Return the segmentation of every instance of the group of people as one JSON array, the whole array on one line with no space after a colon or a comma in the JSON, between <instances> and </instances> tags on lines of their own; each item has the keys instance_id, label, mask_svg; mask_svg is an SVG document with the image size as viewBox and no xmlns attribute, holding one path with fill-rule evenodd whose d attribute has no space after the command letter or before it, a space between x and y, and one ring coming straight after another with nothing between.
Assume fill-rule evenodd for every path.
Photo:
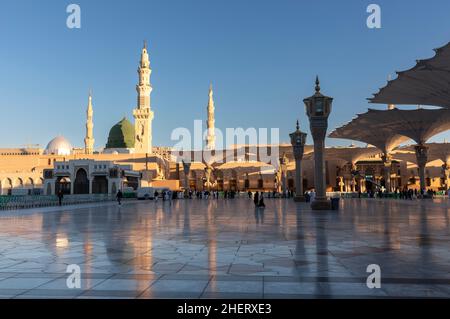
<instances>
[{"instance_id":1,"label":"group of people","mask_svg":"<svg viewBox=\"0 0 450 319\"><path fill-rule=\"evenodd\" d=\"M213 191L206 190L202 191L192 190L185 190L184 194L184 198L188 198L191 199L195 196L198 199L207 199L211 197L214 199L219 199L220 197L220 192L217 190L211 190ZM223 194L223 198L228 199L228 198L233 199L236 195L236 191L224 191Z\"/></svg>"},{"instance_id":2,"label":"group of people","mask_svg":"<svg viewBox=\"0 0 450 319\"><path fill-rule=\"evenodd\" d=\"M420 191L416 189L406 189L400 190L397 188L394 192L395 198L410 200L416 199L422 197L426 194L428 198L432 198L436 195L436 191L429 189L425 192L424 190ZM184 194L184 198L192 199L194 195L198 200L203 198L207 199L211 196L215 199L219 199L220 193L216 190L211 191L207 190L201 191L185 190ZM253 194L250 190L247 193L249 199L253 199L255 207L265 207L264 198L264 192L257 191ZM268 198L275 198L279 197L286 198L294 197L294 192L290 190L281 194L275 191L266 193ZM163 190L161 195L163 201L170 201L178 194L169 190ZM368 190L367 194L370 199L376 197L381 198L387 195L380 189L375 192ZM315 195L316 195L314 189L304 192L306 202L314 201ZM233 199L236 195L236 191L223 191L223 198L227 199L228 198ZM118 203L120 206L124 195L121 190L118 190L116 197ZM61 207L64 195L61 189L57 193L59 205ZM160 194L156 189L155 194L155 201L157 201ZM362 193L359 190L358 197L361 198ZM450 189L448 193L450 195Z\"/></svg>"},{"instance_id":3,"label":"group of people","mask_svg":"<svg viewBox=\"0 0 450 319\"><path fill-rule=\"evenodd\" d=\"M184 198L192 199L194 195L198 199L207 199L212 196L215 199L219 199L220 194L218 190L208 191L209 190L201 191L185 190L184 194ZM177 193L170 190L164 190L160 193L155 189L154 198L156 203L161 194L162 201L167 201L171 202L173 198L177 198ZM248 197L254 201L256 207L265 207L264 198L264 192L255 191L254 195L252 191L248 191ZM223 191L223 199L234 199L236 196L236 191ZM306 201L308 202L314 199L316 193L312 190L305 193ZM122 191L118 190L116 194L116 199L119 205L121 205L124 196ZM278 193L275 191L266 193L268 198L276 198ZM59 200L59 205L62 205L63 196L63 192L59 190L57 195ZM285 193L285 196L280 196L286 198L293 197L294 195L293 191L289 191Z\"/></svg>"},{"instance_id":4,"label":"group of people","mask_svg":"<svg viewBox=\"0 0 450 319\"><path fill-rule=\"evenodd\" d=\"M396 198L397 197L401 199L407 199L411 200L416 199L420 197L424 197L425 193L428 198L432 198L436 196L436 192L431 189L429 189L425 192L424 190L418 191L417 189L411 190L413 189L404 189L400 192L397 188L394 193Z\"/></svg>"},{"instance_id":5,"label":"group of people","mask_svg":"<svg viewBox=\"0 0 450 319\"><path fill-rule=\"evenodd\" d=\"M421 190L404 188L400 191L397 187L393 193L392 197L401 199L410 200L427 197L428 198L432 198L437 195L436 191L430 189L426 190ZM389 194L392 194L382 190L382 189L378 188L375 192L369 189L366 193L368 198L387 198ZM358 197L361 198L362 196L362 192L358 190Z\"/></svg>"},{"instance_id":6,"label":"group of people","mask_svg":"<svg viewBox=\"0 0 450 319\"><path fill-rule=\"evenodd\" d=\"M171 202L175 193L170 190L162 190L161 193L161 197L163 201L167 201ZM160 194L157 189L156 191L155 189L154 197L157 202L158 199Z\"/></svg>"},{"instance_id":7,"label":"group of people","mask_svg":"<svg viewBox=\"0 0 450 319\"><path fill-rule=\"evenodd\" d=\"M395 193L398 194L400 199L405 199L413 200L413 198L417 198L418 193L417 190L407 189L403 189L402 191L398 191L398 189L396 189Z\"/></svg>"},{"instance_id":8,"label":"group of people","mask_svg":"<svg viewBox=\"0 0 450 319\"><path fill-rule=\"evenodd\" d=\"M295 194L293 190L288 190L284 192L279 192L275 190L270 192L267 192L267 198L289 198L294 197ZM253 192L249 190L247 193L249 198L253 198ZM264 192L261 192L261 194L264 194Z\"/></svg>"}]
</instances>

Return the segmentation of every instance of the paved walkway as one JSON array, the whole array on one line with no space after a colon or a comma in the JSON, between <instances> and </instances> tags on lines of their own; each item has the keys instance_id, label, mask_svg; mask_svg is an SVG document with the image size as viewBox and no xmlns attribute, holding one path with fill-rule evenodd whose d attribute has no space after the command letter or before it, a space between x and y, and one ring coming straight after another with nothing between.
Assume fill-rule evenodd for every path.
<instances>
[{"instance_id":1,"label":"paved walkway","mask_svg":"<svg viewBox=\"0 0 450 319\"><path fill-rule=\"evenodd\" d=\"M127 203L121 207L114 203L89 204L78 207L57 207L0 213L0 298L253 298L432 297L450 298L450 212L447 200L430 200L418 201L350 199L342 201L340 212L312 212L307 204L297 204L290 200L280 199L266 199L267 208L256 211L251 200L244 199L224 200L199 200L193 199L170 202L136 201ZM368 264L378 264L381 268L381 289L369 289L366 285ZM81 270L81 289L68 289L66 282L68 276L66 272L68 264L77 264Z\"/></svg>"}]
</instances>

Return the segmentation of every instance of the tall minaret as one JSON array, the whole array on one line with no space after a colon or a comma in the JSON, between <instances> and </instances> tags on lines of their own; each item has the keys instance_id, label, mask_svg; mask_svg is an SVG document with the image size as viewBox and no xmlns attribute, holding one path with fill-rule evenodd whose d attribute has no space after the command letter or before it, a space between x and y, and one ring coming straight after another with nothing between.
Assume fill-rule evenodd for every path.
<instances>
[{"instance_id":1,"label":"tall minaret","mask_svg":"<svg viewBox=\"0 0 450 319\"><path fill-rule=\"evenodd\" d=\"M141 54L140 64L138 68L139 82L136 88L138 94L137 103L137 107L133 110L133 115L135 119L135 153L152 153L152 122L154 115L153 111L151 111L150 95L152 90L150 83L150 77L151 73L149 57L147 51L147 44L145 41Z\"/></svg>"},{"instance_id":2,"label":"tall minaret","mask_svg":"<svg viewBox=\"0 0 450 319\"><path fill-rule=\"evenodd\" d=\"M92 99L92 95L91 90L89 93L87 110L86 113L87 118L86 121L86 136L84 140L85 144L85 154L93 154L94 148L94 140L95 142L93 135L93 114Z\"/></svg>"},{"instance_id":3,"label":"tall minaret","mask_svg":"<svg viewBox=\"0 0 450 319\"><path fill-rule=\"evenodd\" d=\"M213 94L212 84L210 84L209 93L209 100L207 108L207 130L206 145L206 149L211 150L215 149L215 118L214 113L215 109L214 105Z\"/></svg>"}]
</instances>

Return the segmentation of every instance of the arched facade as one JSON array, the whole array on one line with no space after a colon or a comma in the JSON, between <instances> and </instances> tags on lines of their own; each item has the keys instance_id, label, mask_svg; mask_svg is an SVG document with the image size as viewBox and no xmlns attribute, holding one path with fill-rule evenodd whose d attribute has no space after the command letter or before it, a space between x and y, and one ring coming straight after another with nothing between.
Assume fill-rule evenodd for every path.
<instances>
[{"instance_id":1,"label":"arched facade","mask_svg":"<svg viewBox=\"0 0 450 319\"><path fill-rule=\"evenodd\" d=\"M73 193L76 194L89 194L89 188L90 190L88 176L86 170L83 168L79 168L76 173L76 175L74 183L74 189Z\"/></svg>"}]
</instances>

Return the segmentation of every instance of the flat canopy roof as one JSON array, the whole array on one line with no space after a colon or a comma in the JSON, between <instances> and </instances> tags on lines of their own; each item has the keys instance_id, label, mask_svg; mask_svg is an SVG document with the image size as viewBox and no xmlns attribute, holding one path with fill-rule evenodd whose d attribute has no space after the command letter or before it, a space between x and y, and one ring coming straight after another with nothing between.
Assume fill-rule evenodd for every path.
<instances>
[{"instance_id":1,"label":"flat canopy roof","mask_svg":"<svg viewBox=\"0 0 450 319\"><path fill-rule=\"evenodd\" d=\"M450 163L450 143L449 143L443 142L445 143L428 143L424 145L428 148L428 161L430 162L438 159L445 163ZM407 145L409 146L405 146L398 149L401 153L399 154L404 154L404 152L409 152L415 156L415 152L414 147L413 145ZM415 164L415 161L411 161L414 162Z\"/></svg>"},{"instance_id":2,"label":"flat canopy roof","mask_svg":"<svg viewBox=\"0 0 450 319\"><path fill-rule=\"evenodd\" d=\"M409 138L393 133L384 123L377 119L372 109L367 112L362 114L358 114L356 118L343 126L336 129L328 135L332 138L346 139L363 142L374 146L384 153L388 153L393 149L405 141L409 140Z\"/></svg>"},{"instance_id":3,"label":"flat canopy roof","mask_svg":"<svg viewBox=\"0 0 450 319\"><path fill-rule=\"evenodd\" d=\"M396 72L397 78L388 82L386 86L380 89L378 93L373 94L374 96L368 99L371 103L409 105L429 105L450 108L450 42L444 46L438 49L433 49L436 53L433 58L422 60L418 60L414 67L406 71Z\"/></svg>"},{"instance_id":4,"label":"flat canopy roof","mask_svg":"<svg viewBox=\"0 0 450 319\"><path fill-rule=\"evenodd\" d=\"M400 110L395 108L391 110L379 110L369 109L367 113L360 114L349 123L333 131L329 136L332 138L337 138L350 139L364 142L375 146L384 152L389 152L394 148L409 139L413 139L417 144L424 144L430 138L435 135L450 129L450 109L432 109Z\"/></svg>"}]
</instances>

